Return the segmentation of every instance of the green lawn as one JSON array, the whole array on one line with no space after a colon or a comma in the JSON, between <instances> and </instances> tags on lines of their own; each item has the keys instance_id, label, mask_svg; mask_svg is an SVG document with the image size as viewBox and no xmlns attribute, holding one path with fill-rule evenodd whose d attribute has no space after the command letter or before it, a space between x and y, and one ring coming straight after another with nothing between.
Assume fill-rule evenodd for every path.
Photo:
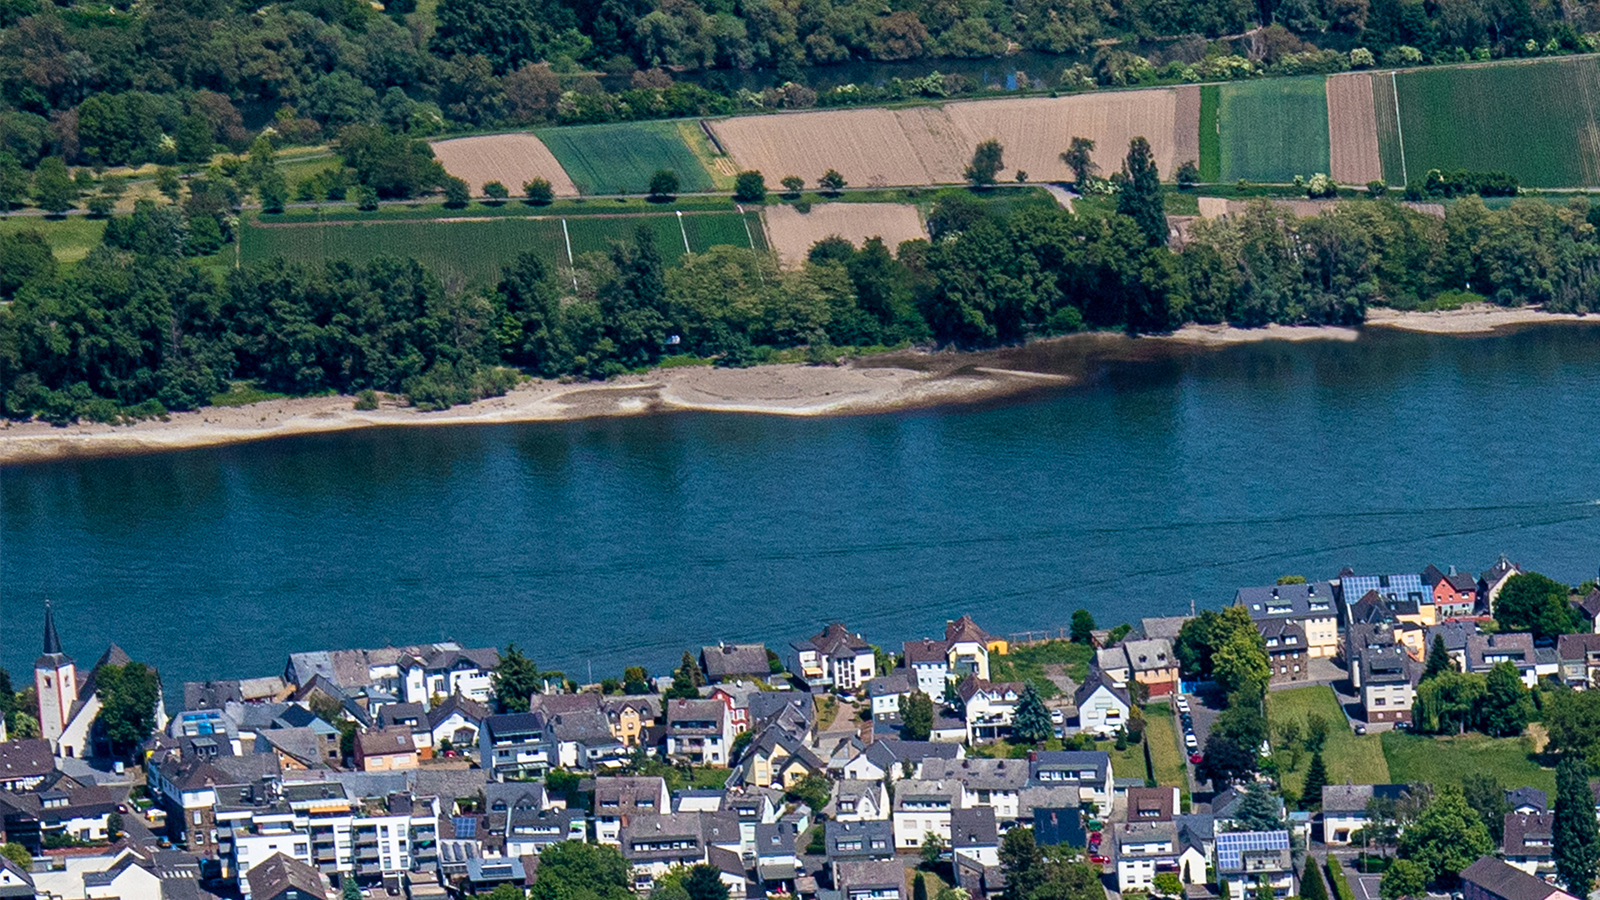
<instances>
[{"instance_id":1,"label":"green lawn","mask_svg":"<svg viewBox=\"0 0 1600 900\"><path fill-rule=\"evenodd\" d=\"M1242 178L1252 181L1291 182L1296 174L1309 178L1313 173L1329 171L1329 144L1325 80L1322 76L1278 78L1219 86L1218 120L1220 125L1220 181L1233 181ZM1202 92L1201 141L1205 142L1205 96ZM1202 143L1202 165L1205 158L1205 147Z\"/></svg>"},{"instance_id":2,"label":"green lawn","mask_svg":"<svg viewBox=\"0 0 1600 900\"><path fill-rule=\"evenodd\" d=\"M711 191L716 187L711 175L686 143L672 121L541 128L536 132L583 194L646 193L653 172L668 168L678 175L681 190L687 192Z\"/></svg>"},{"instance_id":3,"label":"green lawn","mask_svg":"<svg viewBox=\"0 0 1600 900\"><path fill-rule=\"evenodd\" d=\"M686 236L692 252L701 252L720 244L766 249L757 213L690 213L681 218L668 211L655 215L616 217L575 217L564 219L492 217L462 221L409 221L379 220L368 223L339 222L322 225L299 224L283 228L246 221L241 238L241 259L247 264L280 256L292 260L312 262L334 259L364 261L383 256L412 256L446 279L459 278L470 284L490 284L498 279L500 267L525 250L534 251L551 266L567 264L567 240L574 255L607 250L614 240L630 241L641 224L652 230L664 259L671 265L683 256Z\"/></svg>"},{"instance_id":4,"label":"green lawn","mask_svg":"<svg viewBox=\"0 0 1600 900\"><path fill-rule=\"evenodd\" d=\"M1080 684L1087 676L1088 664L1095 653L1090 646L1058 640L1052 640L1024 647L1013 647L1005 656L993 655L990 660L991 681L1026 681L1034 684L1043 697L1052 697L1060 693L1059 688L1045 675L1045 665L1056 664L1063 666L1065 674Z\"/></svg>"},{"instance_id":5,"label":"green lawn","mask_svg":"<svg viewBox=\"0 0 1600 900\"><path fill-rule=\"evenodd\" d=\"M1177 730L1169 709L1164 705L1150 705L1145 708L1146 719L1145 742L1148 746L1155 779L1159 785L1167 786L1174 785L1179 787L1184 798L1190 795L1190 786L1188 782L1186 760L1180 749Z\"/></svg>"},{"instance_id":6,"label":"green lawn","mask_svg":"<svg viewBox=\"0 0 1600 900\"><path fill-rule=\"evenodd\" d=\"M1413 181L1431 168L1509 171L1527 185L1541 187L1592 186L1600 183L1600 125L1593 98L1600 95L1600 60L1587 58L1555 59L1472 68L1445 68L1408 71L1397 74L1401 130L1406 164Z\"/></svg>"},{"instance_id":7,"label":"green lawn","mask_svg":"<svg viewBox=\"0 0 1600 900\"><path fill-rule=\"evenodd\" d=\"M1386 731L1382 736L1382 747L1391 779L1397 783L1460 783L1463 775L1472 772L1494 775L1507 788L1532 786L1554 794L1555 774L1553 769L1541 767L1530 758L1531 739L1527 737L1497 739L1475 734L1453 737L1433 737ZM1330 771L1330 782L1338 781Z\"/></svg>"},{"instance_id":8,"label":"green lawn","mask_svg":"<svg viewBox=\"0 0 1600 900\"><path fill-rule=\"evenodd\" d=\"M1267 699L1269 720L1274 732L1271 739L1275 750L1279 750L1276 731L1279 723L1295 718L1303 724L1312 712L1320 714L1331 726L1323 753L1329 783L1390 783L1391 775L1379 737L1375 735L1358 736L1351 730L1331 687L1324 684L1270 692ZM1302 788L1310 756L1304 754L1296 771L1283 773L1282 780L1285 788L1296 793Z\"/></svg>"},{"instance_id":9,"label":"green lawn","mask_svg":"<svg viewBox=\"0 0 1600 900\"><path fill-rule=\"evenodd\" d=\"M79 262L95 247L99 245L105 228L105 220L78 215L57 219L51 219L39 216L26 216L13 215L0 217L0 234L10 234L24 231L35 230L41 234L59 262L69 264Z\"/></svg>"}]
</instances>

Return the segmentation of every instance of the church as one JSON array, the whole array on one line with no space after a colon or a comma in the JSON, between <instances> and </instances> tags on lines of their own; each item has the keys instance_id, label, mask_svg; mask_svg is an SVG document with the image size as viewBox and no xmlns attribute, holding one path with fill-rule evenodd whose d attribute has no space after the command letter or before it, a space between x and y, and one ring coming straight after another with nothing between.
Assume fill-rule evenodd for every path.
<instances>
[{"instance_id":1,"label":"church","mask_svg":"<svg viewBox=\"0 0 1600 900\"><path fill-rule=\"evenodd\" d=\"M96 689L96 675L105 665L122 666L133 660L119 647L112 643L89 671L88 676L80 682L75 661L63 652L54 621L52 608L46 604L43 653L34 663L34 681L38 698L40 736L49 741L56 756L86 758L110 755L104 735L98 733L95 724L102 705ZM167 720L158 694L156 714L156 730L164 729Z\"/></svg>"}]
</instances>

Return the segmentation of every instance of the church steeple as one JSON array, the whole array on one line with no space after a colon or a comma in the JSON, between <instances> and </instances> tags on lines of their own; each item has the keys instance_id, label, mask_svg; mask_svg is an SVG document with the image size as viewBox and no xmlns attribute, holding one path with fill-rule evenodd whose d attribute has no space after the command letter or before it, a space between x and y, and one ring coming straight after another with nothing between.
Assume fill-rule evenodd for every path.
<instances>
[{"instance_id":1,"label":"church steeple","mask_svg":"<svg viewBox=\"0 0 1600 900\"><path fill-rule=\"evenodd\" d=\"M52 604L47 600L45 604L44 637L43 654L48 655L57 655L62 653L61 646L54 622Z\"/></svg>"}]
</instances>

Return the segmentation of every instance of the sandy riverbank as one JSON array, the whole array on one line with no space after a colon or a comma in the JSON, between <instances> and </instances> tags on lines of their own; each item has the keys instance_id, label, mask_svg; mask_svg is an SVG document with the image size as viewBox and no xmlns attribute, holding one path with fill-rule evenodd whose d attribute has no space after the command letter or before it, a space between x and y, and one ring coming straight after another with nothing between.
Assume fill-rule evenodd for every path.
<instances>
[{"instance_id":1,"label":"sandy riverbank","mask_svg":"<svg viewBox=\"0 0 1600 900\"><path fill-rule=\"evenodd\" d=\"M1517 325L1588 321L1600 321L1598 317L1587 317L1574 314L1546 312L1537 307L1504 308L1485 304L1471 304L1456 310L1432 312L1405 312L1382 308L1370 309L1365 324L1426 333L1467 335L1491 333Z\"/></svg>"},{"instance_id":2,"label":"sandy riverbank","mask_svg":"<svg viewBox=\"0 0 1600 900\"><path fill-rule=\"evenodd\" d=\"M332 396L275 400L241 407L204 409L124 426L81 424L59 429L44 423L11 424L0 429L0 464L186 449L304 434L390 426L485 424L566 420L678 410L688 410L804 416L875 412L985 399L1070 381L1066 377L971 366L971 360L957 354L897 354L903 365L884 364L887 360L829 366L775 365L748 369L676 368L599 383L526 382L506 395L439 412L419 412L390 399L375 411L356 411L351 396Z\"/></svg>"},{"instance_id":3,"label":"sandy riverbank","mask_svg":"<svg viewBox=\"0 0 1600 900\"><path fill-rule=\"evenodd\" d=\"M1211 348L1256 341L1357 340L1360 328L1271 326L1255 329L1190 324L1170 335L1134 340L1110 332L1079 335L1014 348L968 354L906 351L848 361L838 366L774 365L747 369L675 368L598 383L525 382L507 395L439 412L420 412L389 399L376 411L356 411L348 395L277 400L242 407L205 409L125 426L83 424L60 428L37 422L0 426L0 465L205 447L297 435L377 427L554 421L681 410L804 416L868 413L989 399L1075 382L1075 377L1035 370L1092 371L1099 361L1144 359L1157 342ZM1527 324L1583 321L1580 316L1475 305L1454 311L1427 313L1372 309L1366 325L1452 335L1483 334Z\"/></svg>"}]
</instances>

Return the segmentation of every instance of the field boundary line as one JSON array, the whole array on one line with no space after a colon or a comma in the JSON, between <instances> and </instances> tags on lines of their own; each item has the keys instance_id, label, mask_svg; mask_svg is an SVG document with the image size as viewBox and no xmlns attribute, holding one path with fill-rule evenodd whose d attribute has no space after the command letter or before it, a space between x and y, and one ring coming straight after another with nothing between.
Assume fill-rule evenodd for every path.
<instances>
[{"instance_id":1,"label":"field boundary line","mask_svg":"<svg viewBox=\"0 0 1600 900\"><path fill-rule=\"evenodd\" d=\"M567 227L567 222L565 216L561 220L566 248L569 260L569 270L572 274L574 290L578 290L575 268L575 262L573 256L570 238L570 234Z\"/></svg>"},{"instance_id":2,"label":"field boundary line","mask_svg":"<svg viewBox=\"0 0 1600 900\"><path fill-rule=\"evenodd\" d=\"M1409 184L1408 170L1406 166L1403 139L1403 127L1401 122L1398 95L1397 77L1395 72L1391 72L1391 86L1394 96L1394 104L1396 120L1396 133L1399 146L1400 158L1402 169L1402 180L1405 184Z\"/></svg>"}]
</instances>

